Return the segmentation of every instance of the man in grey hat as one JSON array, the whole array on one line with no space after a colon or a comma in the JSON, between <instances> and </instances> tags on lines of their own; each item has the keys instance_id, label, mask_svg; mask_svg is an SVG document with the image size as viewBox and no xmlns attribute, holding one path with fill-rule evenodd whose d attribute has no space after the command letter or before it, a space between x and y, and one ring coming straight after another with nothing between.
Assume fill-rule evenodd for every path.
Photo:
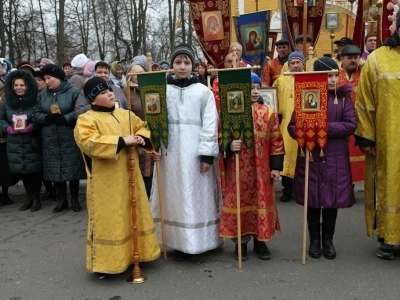
<instances>
[{"instance_id":1,"label":"man in grey hat","mask_svg":"<svg viewBox=\"0 0 400 300\"><path fill-rule=\"evenodd\" d=\"M289 45L289 41L285 40L286 39L282 39L278 41L277 40L276 44L276 50L278 53L278 57L274 58L266 63L262 75L262 86L267 87L272 86L275 80L280 76L284 63L287 61L290 49Z\"/></svg>"}]
</instances>

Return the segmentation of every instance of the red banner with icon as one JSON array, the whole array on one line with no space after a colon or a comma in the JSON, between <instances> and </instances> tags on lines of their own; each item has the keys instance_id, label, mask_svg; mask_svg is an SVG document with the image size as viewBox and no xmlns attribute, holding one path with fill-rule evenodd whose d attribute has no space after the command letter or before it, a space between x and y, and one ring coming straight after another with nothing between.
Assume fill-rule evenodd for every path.
<instances>
[{"instance_id":1,"label":"red banner with icon","mask_svg":"<svg viewBox=\"0 0 400 300\"><path fill-rule=\"evenodd\" d=\"M230 2L229 0L189 0L189 5L192 22L197 35L200 46L207 60L216 67L223 68L224 57L229 53L230 41L230 29L232 25Z\"/></svg>"},{"instance_id":2,"label":"red banner with icon","mask_svg":"<svg viewBox=\"0 0 400 300\"><path fill-rule=\"evenodd\" d=\"M327 140L327 132L328 128L327 123L327 114L328 92L327 84L328 72L324 73L311 73L301 74L301 73L294 75L295 79L295 118L296 138L302 153L305 146L311 153L317 145L321 150L319 155L323 156L323 148L325 147Z\"/></svg>"}]
</instances>

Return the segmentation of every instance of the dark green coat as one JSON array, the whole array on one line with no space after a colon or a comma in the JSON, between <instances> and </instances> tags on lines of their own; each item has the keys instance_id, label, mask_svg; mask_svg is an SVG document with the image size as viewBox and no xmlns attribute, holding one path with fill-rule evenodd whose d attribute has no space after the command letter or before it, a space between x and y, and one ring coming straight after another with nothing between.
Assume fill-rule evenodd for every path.
<instances>
[{"instance_id":1,"label":"dark green coat","mask_svg":"<svg viewBox=\"0 0 400 300\"><path fill-rule=\"evenodd\" d=\"M6 127L12 125L12 118L13 114L27 114L27 124L32 123L33 121L33 115L37 101L37 84L32 75L28 72L19 70L9 73L5 82L5 98L2 105L0 107L0 126L2 131L6 131ZM13 135L9 134L7 137L7 156L11 172L17 174L26 174L38 172L42 171L42 158L41 154L36 152L32 149L31 142L32 133L24 134L23 133ZM21 98L14 94L13 87L13 81L17 78L21 78L25 80L27 87L27 91L23 97Z\"/></svg>"},{"instance_id":2,"label":"dark green coat","mask_svg":"<svg viewBox=\"0 0 400 300\"><path fill-rule=\"evenodd\" d=\"M45 180L56 182L63 182L81 179L85 178L85 171L81 153L75 142L73 132L76 121L74 117L74 110L79 91L65 80L60 82L60 84L57 89L53 90L46 89L40 94L36 111L34 115L36 122L42 126L43 176ZM48 123L45 118L47 114L51 114L51 104L57 104L61 111L61 113L67 121L67 125L59 125Z\"/></svg>"}]
</instances>

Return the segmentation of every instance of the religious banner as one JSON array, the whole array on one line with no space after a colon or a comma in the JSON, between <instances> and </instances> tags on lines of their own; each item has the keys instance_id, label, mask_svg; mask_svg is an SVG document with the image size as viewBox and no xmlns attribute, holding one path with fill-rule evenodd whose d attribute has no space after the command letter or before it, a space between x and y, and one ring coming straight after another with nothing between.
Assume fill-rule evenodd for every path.
<instances>
[{"instance_id":1,"label":"religious banner","mask_svg":"<svg viewBox=\"0 0 400 300\"><path fill-rule=\"evenodd\" d=\"M266 10L242 15L238 17L233 17L238 42L243 46L242 58L248 63L252 65L258 65L263 66L266 56L269 51L269 37L270 15L270 11Z\"/></svg>"},{"instance_id":2,"label":"religious banner","mask_svg":"<svg viewBox=\"0 0 400 300\"><path fill-rule=\"evenodd\" d=\"M323 156L323 148L325 147L327 140L327 104L328 100L327 77L328 72L298 74L294 75L295 79L295 117L296 139L301 150L301 155L305 154L302 150L306 147L311 153L315 148L318 145L321 150L319 155Z\"/></svg>"},{"instance_id":3,"label":"religious banner","mask_svg":"<svg viewBox=\"0 0 400 300\"><path fill-rule=\"evenodd\" d=\"M161 140L167 150L168 144L168 122L166 98L166 77L164 72L156 73L149 73L144 73L138 74L138 85L140 88L140 97L148 126L151 132L151 140L156 151L160 150Z\"/></svg>"},{"instance_id":4,"label":"religious banner","mask_svg":"<svg viewBox=\"0 0 400 300\"><path fill-rule=\"evenodd\" d=\"M287 19L287 29L290 43L293 49L295 49L295 40L298 36L303 34L303 14L304 2L307 1L307 30L306 34L311 36L313 40L312 46L315 47L316 42L318 38L323 21L324 17L325 5L326 0L284 0L284 6L282 6L286 13Z\"/></svg>"},{"instance_id":5,"label":"religious banner","mask_svg":"<svg viewBox=\"0 0 400 300\"><path fill-rule=\"evenodd\" d=\"M226 0L189 0L189 6L192 22L197 35L199 44L207 60L215 67L221 67L224 61L224 57L228 54L230 45L231 12L230 3L232 1Z\"/></svg>"},{"instance_id":6,"label":"religious banner","mask_svg":"<svg viewBox=\"0 0 400 300\"><path fill-rule=\"evenodd\" d=\"M365 21L366 23L363 2L365 0L358 0L357 12L354 27L353 35L352 39L353 41L353 45L357 46L358 47L362 50L364 49L364 45L365 25Z\"/></svg>"},{"instance_id":7,"label":"religious banner","mask_svg":"<svg viewBox=\"0 0 400 300\"><path fill-rule=\"evenodd\" d=\"M282 36L281 38L286 40L289 41L290 41L289 33L288 28L288 24L287 15L285 7L285 0L281 0L280 5L281 3L280 7L282 8L281 13L281 28Z\"/></svg>"},{"instance_id":8,"label":"religious banner","mask_svg":"<svg viewBox=\"0 0 400 300\"><path fill-rule=\"evenodd\" d=\"M396 15L399 10L399 8L400 4L396 2L398 1L392 0L383 0L382 13L382 24L381 39L382 43L385 42L388 37L396 30L395 26L396 22ZM380 41L377 41L377 48L381 45ZM391 28L393 31L389 30ZM396 10L396 14L394 13Z\"/></svg>"},{"instance_id":9,"label":"religious banner","mask_svg":"<svg viewBox=\"0 0 400 300\"><path fill-rule=\"evenodd\" d=\"M252 148L254 141L253 120L252 113L251 90L251 68L243 68L241 69L230 69L226 71L221 71L218 73L221 102L222 143L223 148L225 152L230 140L232 134L235 140L241 138L246 148Z\"/></svg>"}]
</instances>

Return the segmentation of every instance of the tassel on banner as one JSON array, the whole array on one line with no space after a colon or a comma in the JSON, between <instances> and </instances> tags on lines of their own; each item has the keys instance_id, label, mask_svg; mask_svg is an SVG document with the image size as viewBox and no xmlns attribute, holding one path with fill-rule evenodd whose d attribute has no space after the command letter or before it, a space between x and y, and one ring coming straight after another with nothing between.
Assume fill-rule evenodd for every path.
<instances>
[{"instance_id":1,"label":"tassel on banner","mask_svg":"<svg viewBox=\"0 0 400 300\"><path fill-rule=\"evenodd\" d=\"M336 95L334 99L334 104L338 104L338 99Z\"/></svg>"},{"instance_id":2,"label":"tassel on banner","mask_svg":"<svg viewBox=\"0 0 400 300\"><path fill-rule=\"evenodd\" d=\"M311 150L309 153L309 160L310 162L314 161L313 158Z\"/></svg>"},{"instance_id":3,"label":"tassel on banner","mask_svg":"<svg viewBox=\"0 0 400 300\"><path fill-rule=\"evenodd\" d=\"M304 157L305 156L302 148L300 148L300 157Z\"/></svg>"},{"instance_id":4,"label":"tassel on banner","mask_svg":"<svg viewBox=\"0 0 400 300\"><path fill-rule=\"evenodd\" d=\"M324 155L323 149L321 147L320 153L320 157L323 157Z\"/></svg>"},{"instance_id":5,"label":"tassel on banner","mask_svg":"<svg viewBox=\"0 0 400 300\"><path fill-rule=\"evenodd\" d=\"M224 158L226 158L226 151L224 151Z\"/></svg>"},{"instance_id":6,"label":"tassel on banner","mask_svg":"<svg viewBox=\"0 0 400 300\"><path fill-rule=\"evenodd\" d=\"M168 154L167 149L165 149L165 156L169 155Z\"/></svg>"}]
</instances>

